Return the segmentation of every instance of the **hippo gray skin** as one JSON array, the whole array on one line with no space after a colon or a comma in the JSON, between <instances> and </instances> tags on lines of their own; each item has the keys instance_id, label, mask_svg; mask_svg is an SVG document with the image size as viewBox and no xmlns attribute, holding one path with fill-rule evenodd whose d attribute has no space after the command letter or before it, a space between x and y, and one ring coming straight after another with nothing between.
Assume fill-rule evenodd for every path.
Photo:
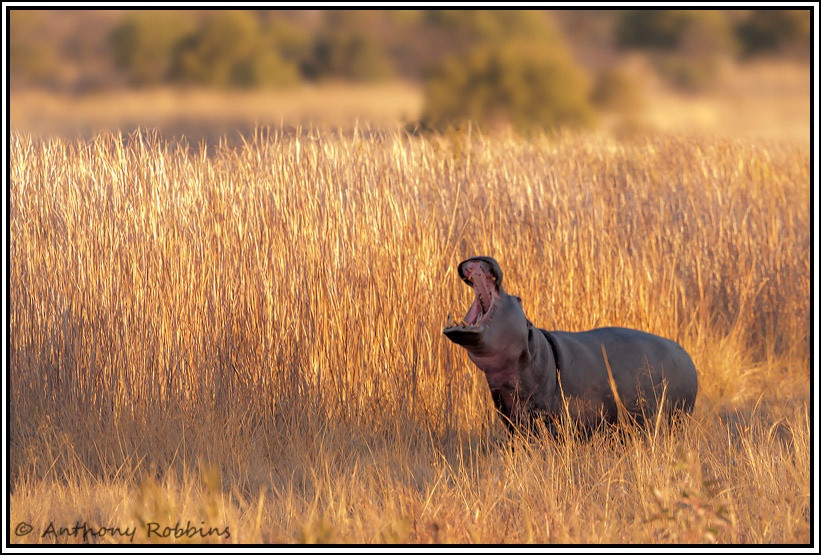
<instances>
[{"instance_id":1,"label":"hippo gray skin","mask_svg":"<svg viewBox=\"0 0 821 555\"><path fill-rule=\"evenodd\" d=\"M457 325L449 325L442 331L450 340L466 349L469 357L485 374L495 406L510 430L535 430L532 426L539 418L553 435L557 435L559 420L568 414L578 430L592 431L604 425L618 423L619 414L611 380L630 419L640 424L651 420L663 398L663 413L669 418L677 411L692 412L698 387L696 370L690 357L680 345L668 339L633 329L610 327L575 333L543 330L535 327L525 316L520 298L503 292L501 267L492 257L477 256L461 262L458 267L459 277L474 289L475 299L463 321Z\"/></svg>"}]
</instances>

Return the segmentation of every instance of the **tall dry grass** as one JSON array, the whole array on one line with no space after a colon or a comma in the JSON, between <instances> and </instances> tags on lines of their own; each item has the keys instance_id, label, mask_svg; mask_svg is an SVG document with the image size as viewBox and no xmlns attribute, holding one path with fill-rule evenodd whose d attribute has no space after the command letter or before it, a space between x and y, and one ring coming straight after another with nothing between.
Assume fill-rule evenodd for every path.
<instances>
[{"instance_id":1,"label":"tall dry grass","mask_svg":"<svg viewBox=\"0 0 821 555\"><path fill-rule=\"evenodd\" d=\"M283 542L809 542L809 158L805 148L738 141L650 136L620 142L580 137L516 139L469 136L411 138L399 133L285 135L260 131L240 149L192 150L150 134L104 135L90 141L42 140L14 133L10 145L9 361L11 524L31 523L34 532L10 541L84 541L80 536L42 536L49 526L136 527L135 541L173 540L145 536L146 522L230 528L231 536L181 538L176 541ZM457 262L472 254L494 255L505 270L506 289L522 297L527 315L542 328L576 330L611 324L636 327L678 340L694 356L701 387L692 422L680 429L585 441L508 441L491 407L484 378L440 332L448 312L467 310L470 293L454 274ZM87 537L94 541L124 541L120 536Z\"/></svg>"}]
</instances>

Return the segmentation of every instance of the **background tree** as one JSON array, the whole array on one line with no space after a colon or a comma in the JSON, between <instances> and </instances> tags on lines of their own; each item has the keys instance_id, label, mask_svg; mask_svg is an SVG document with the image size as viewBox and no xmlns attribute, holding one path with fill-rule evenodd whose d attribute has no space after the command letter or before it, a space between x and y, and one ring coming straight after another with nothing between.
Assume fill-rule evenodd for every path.
<instances>
[{"instance_id":1,"label":"background tree","mask_svg":"<svg viewBox=\"0 0 821 555\"><path fill-rule=\"evenodd\" d=\"M725 13L719 10L629 10L618 13L615 32L617 44L623 48L639 48L649 51L654 65L660 76L679 89L690 91L698 91L708 87L714 82L721 60L734 55L737 50L737 42Z\"/></svg>"},{"instance_id":2,"label":"background tree","mask_svg":"<svg viewBox=\"0 0 821 555\"><path fill-rule=\"evenodd\" d=\"M12 84L20 83L25 84L35 83L54 87L58 82L58 75L59 63L57 50L53 42L46 40L34 40L34 37L42 37L46 29L46 25L41 12L25 10L9 10L9 68Z\"/></svg>"},{"instance_id":3,"label":"background tree","mask_svg":"<svg viewBox=\"0 0 821 555\"><path fill-rule=\"evenodd\" d=\"M354 11L334 11L328 13L324 29L316 37L311 58L305 66L305 73L310 78L317 79L332 78L359 81L374 81L386 79L394 74L395 70L384 46L378 42L372 30L375 23L381 15L372 12Z\"/></svg>"},{"instance_id":4,"label":"background tree","mask_svg":"<svg viewBox=\"0 0 821 555\"><path fill-rule=\"evenodd\" d=\"M181 42L194 29L194 22L183 13L172 11L161 11L138 11L128 12L121 24L116 27L112 33L110 41L116 64L126 73L129 83L137 85L156 84L167 80L173 65L175 50Z\"/></svg>"},{"instance_id":5,"label":"background tree","mask_svg":"<svg viewBox=\"0 0 821 555\"><path fill-rule=\"evenodd\" d=\"M432 72L425 86L425 108L421 123L424 128L435 129L460 126L469 120L483 126L511 125L522 132L542 129L555 130L562 127L584 125L590 122L593 114L588 100L588 81L583 71L574 64L565 51L548 47L541 40L521 40L474 47L464 53L451 57Z\"/></svg>"},{"instance_id":6,"label":"background tree","mask_svg":"<svg viewBox=\"0 0 821 555\"><path fill-rule=\"evenodd\" d=\"M811 43L811 26L809 10L773 10L759 11L751 11L749 17L739 23L736 27L736 31L742 46L742 53L747 56L766 53L774 54L785 53L806 57L810 53Z\"/></svg>"},{"instance_id":7,"label":"background tree","mask_svg":"<svg viewBox=\"0 0 821 555\"><path fill-rule=\"evenodd\" d=\"M176 56L174 78L180 82L219 86L252 86L290 83L299 79L296 65L282 59L272 43L263 36L259 18L250 11L231 11L215 14L208 18L200 28L181 43Z\"/></svg>"}]
</instances>

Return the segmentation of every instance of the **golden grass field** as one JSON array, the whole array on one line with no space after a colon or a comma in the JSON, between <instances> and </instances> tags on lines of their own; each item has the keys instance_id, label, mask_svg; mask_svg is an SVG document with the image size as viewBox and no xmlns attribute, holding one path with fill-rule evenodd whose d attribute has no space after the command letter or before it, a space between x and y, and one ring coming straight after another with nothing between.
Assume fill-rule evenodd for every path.
<instances>
[{"instance_id":1,"label":"golden grass field","mask_svg":"<svg viewBox=\"0 0 821 555\"><path fill-rule=\"evenodd\" d=\"M150 133L76 140L11 136L9 206L10 542L274 542L807 543L810 539L810 175L808 149L790 142L651 134L618 140L580 135L529 138L471 135L411 137L397 131L341 136L320 131L293 136L262 129L237 148L186 149ZM472 254L492 254L505 270L506 290L522 297L527 317L546 329L580 330L607 324L635 327L678 340L694 358L700 381L695 411L682 428L630 432L624 439L510 440L493 410L485 381L463 352L440 333L449 311L461 317L473 296L454 271L459 261Z\"/></svg>"}]
</instances>

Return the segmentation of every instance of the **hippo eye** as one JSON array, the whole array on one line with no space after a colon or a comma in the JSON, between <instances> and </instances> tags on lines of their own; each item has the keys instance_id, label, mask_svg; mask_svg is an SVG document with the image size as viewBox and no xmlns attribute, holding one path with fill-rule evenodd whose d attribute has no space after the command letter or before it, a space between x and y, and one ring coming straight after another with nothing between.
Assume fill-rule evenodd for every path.
<instances>
[{"instance_id":1,"label":"hippo eye","mask_svg":"<svg viewBox=\"0 0 821 555\"><path fill-rule=\"evenodd\" d=\"M522 302L521 297L517 296L514 296L515 299L521 306Z\"/></svg>"}]
</instances>

